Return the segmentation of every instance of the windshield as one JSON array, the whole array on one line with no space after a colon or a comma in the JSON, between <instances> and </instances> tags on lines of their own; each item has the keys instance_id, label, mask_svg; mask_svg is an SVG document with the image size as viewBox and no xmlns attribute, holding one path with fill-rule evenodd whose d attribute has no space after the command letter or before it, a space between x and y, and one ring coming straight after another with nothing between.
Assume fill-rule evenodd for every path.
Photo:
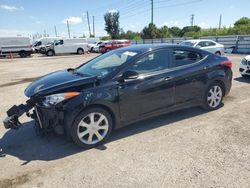
<instances>
[{"instance_id":1,"label":"windshield","mask_svg":"<svg viewBox=\"0 0 250 188\"><path fill-rule=\"evenodd\" d=\"M185 42L181 42L180 44L186 46L193 46L197 43L196 42L190 41L183 41Z\"/></svg>"},{"instance_id":2,"label":"windshield","mask_svg":"<svg viewBox=\"0 0 250 188\"><path fill-rule=\"evenodd\" d=\"M106 76L116 70L117 70L117 68L138 54L138 52L133 51L119 50L115 50L100 56L90 61L86 64L83 65L77 69L76 68L76 72L80 74L84 74L96 76L99 78L102 78Z\"/></svg>"}]
</instances>

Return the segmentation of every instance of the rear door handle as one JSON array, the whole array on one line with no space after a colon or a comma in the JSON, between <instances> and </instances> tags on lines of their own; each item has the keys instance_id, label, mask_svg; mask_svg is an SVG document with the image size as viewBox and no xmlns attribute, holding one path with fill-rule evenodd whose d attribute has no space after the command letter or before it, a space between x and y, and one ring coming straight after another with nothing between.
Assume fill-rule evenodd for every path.
<instances>
[{"instance_id":1,"label":"rear door handle","mask_svg":"<svg viewBox=\"0 0 250 188\"><path fill-rule=\"evenodd\" d=\"M166 76L164 80L167 81L172 80L174 78L171 76L167 76L167 78Z\"/></svg>"}]
</instances>

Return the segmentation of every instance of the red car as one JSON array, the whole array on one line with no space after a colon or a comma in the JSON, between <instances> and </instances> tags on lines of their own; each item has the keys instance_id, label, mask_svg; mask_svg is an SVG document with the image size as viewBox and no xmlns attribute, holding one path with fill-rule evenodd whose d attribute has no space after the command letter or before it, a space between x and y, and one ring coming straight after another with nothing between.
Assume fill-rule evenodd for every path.
<instances>
[{"instance_id":1,"label":"red car","mask_svg":"<svg viewBox=\"0 0 250 188\"><path fill-rule=\"evenodd\" d=\"M101 53L105 53L114 49L115 49L128 46L131 45L130 41L128 40L113 40L111 41L110 41L101 45L100 44L99 50Z\"/></svg>"}]
</instances>

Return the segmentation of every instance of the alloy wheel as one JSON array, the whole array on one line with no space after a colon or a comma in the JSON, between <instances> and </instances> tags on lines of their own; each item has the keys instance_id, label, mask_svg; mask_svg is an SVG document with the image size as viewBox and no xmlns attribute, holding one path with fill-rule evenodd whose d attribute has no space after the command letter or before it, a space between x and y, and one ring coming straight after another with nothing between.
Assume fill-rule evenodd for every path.
<instances>
[{"instance_id":1,"label":"alloy wheel","mask_svg":"<svg viewBox=\"0 0 250 188\"><path fill-rule=\"evenodd\" d=\"M211 108L215 108L219 106L221 102L223 95L223 93L221 87L217 85L213 85L215 86L211 87L208 93L207 100L208 104Z\"/></svg>"},{"instance_id":2,"label":"alloy wheel","mask_svg":"<svg viewBox=\"0 0 250 188\"><path fill-rule=\"evenodd\" d=\"M100 142L107 136L109 129L109 125L107 117L103 114L98 112L94 112L86 115L79 123L77 129L77 135L81 142L85 143L83 144L92 145Z\"/></svg>"}]
</instances>

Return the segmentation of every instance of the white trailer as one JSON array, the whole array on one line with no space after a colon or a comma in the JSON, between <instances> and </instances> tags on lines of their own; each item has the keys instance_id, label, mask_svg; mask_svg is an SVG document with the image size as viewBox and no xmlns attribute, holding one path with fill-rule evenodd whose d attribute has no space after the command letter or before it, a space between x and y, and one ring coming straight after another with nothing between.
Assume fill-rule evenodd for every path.
<instances>
[{"instance_id":1,"label":"white trailer","mask_svg":"<svg viewBox=\"0 0 250 188\"><path fill-rule=\"evenodd\" d=\"M19 54L21 58L22 57L26 57L31 55L33 51L30 38L26 37L0 37L0 55L3 56L15 54Z\"/></svg>"}]
</instances>

